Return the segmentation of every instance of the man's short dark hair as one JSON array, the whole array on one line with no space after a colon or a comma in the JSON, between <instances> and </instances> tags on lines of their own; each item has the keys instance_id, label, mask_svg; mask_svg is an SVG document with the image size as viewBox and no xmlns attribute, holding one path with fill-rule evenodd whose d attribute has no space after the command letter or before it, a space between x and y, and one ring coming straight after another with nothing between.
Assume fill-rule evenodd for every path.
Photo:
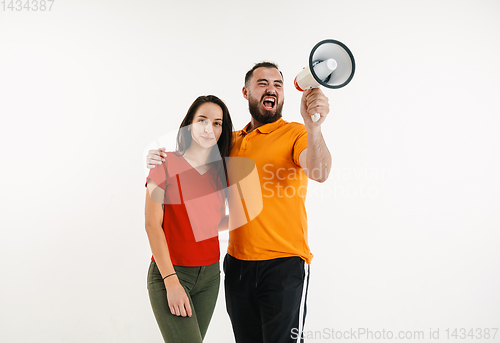
<instances>
[{"instance_id":1,"label":"man's short dark hair","mask_svg":"<svg viewBox=\"0 0 500 343\"><path fill-rule=\"evenodd\" d=\"M272 62L264 61L262 62L256 63L253 67L253 68L248 71L245 76L245 86L249 85L248 84L248 83L253 75L254 70L261 67L269 68L273 68L277 69L280 73L283 79L284 79L282 72L279 70L278 65Z\"/></svg>"}]
</instances>

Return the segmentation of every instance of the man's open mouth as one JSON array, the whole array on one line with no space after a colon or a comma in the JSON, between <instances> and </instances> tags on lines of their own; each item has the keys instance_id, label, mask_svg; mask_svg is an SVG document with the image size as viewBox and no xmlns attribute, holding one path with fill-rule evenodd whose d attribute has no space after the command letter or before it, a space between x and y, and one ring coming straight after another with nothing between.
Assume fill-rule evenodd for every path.
<instances>
[{"instance_id":1,"label":"man's open mouth","mask_svg":"<svg viewBox=\"0 0 500 343\"><path fill-rule=\"evenodd\" d=\"M263 100L263 105L266 110L271 110L275 107L276 99L273 97L266 96Z\"/></svg>"}]
</instances>

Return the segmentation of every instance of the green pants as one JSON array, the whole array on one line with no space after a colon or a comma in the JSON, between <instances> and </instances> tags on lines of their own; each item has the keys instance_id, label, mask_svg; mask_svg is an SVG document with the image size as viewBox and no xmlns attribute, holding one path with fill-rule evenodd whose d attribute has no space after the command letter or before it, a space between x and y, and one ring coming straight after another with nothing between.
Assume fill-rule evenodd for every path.
<instances>
[{"instance_id":1,"label":"green pants","mask_svg":"<svg viewBox=\"0 0 500 343\"><path fill-rule=\"evenodd\" d=\"M202 342L213 314L219 290L220 282L220 276L219 261L209 266L196 267L174 266L174 268L181 284L184 288L191 304L192 312L192 317L187 317L177 316L172 314L168 305L166 289L163 280L156 263L152 261L149 268L148 275L148 288L149 296L153 311L165 342L184 343L182 342L195 343Z\"/></svg>"}]
</instances>

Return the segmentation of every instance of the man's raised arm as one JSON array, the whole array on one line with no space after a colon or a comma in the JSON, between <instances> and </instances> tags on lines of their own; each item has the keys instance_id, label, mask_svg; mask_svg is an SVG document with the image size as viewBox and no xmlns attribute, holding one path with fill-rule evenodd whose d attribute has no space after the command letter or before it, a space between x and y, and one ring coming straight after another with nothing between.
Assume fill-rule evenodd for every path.
<instances>
[{"instance_id":1,"label":"man's raised arm","mask_svg":"<svg viewBox=\"0 0 500 343\"><path fill-rule=\"evenodd\" d=\"M301 106L300 110L307 130L308 138L308 148L304 149L299 156L299 162L307 177L313 180L320 182L326 181L330 172L332 163L331 156L321 131L321 125L325 120L329 112L329 104L328 99L318 87L314 89L310 89L304 92L301 101ZM320 113L320 119L314 123L310 117L316 113Z\"/></svg>"}]
</instances>

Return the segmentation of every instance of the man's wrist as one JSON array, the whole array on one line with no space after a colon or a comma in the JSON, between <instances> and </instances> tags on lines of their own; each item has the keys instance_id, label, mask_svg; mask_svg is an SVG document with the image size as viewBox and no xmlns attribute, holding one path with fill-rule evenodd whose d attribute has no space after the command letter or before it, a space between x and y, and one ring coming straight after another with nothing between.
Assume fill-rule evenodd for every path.
<instances>
[{"instance_id":1,"label":"man's wrist","mask_svg":"<svg viewBox=\"0 0 500 343\"><path fill-rule=\"evenodd\" d=\"M310 126L306 125L306 129L309 136L317 136L321 135L321 125L316 125Z\"/></svg>"}]
</instances>

